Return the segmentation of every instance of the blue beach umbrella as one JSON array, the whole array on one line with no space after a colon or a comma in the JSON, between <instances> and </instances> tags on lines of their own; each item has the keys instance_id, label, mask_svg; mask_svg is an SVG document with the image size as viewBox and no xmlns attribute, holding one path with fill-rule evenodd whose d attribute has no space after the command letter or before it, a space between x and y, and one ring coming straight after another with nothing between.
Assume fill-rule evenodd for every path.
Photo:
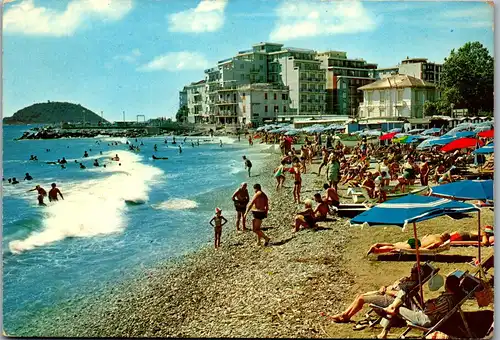
<instances>
[{"instance_id":1,"label":"blue beach umbrella","mask_svg":"<svg viewBox=\"0 0 500 340\"><path fill-rule=\"evenodd\" d=\"M457 132L455 136L461 138L466 138L473 137L477 134L475 132L471 131L460 131L462 132Z\"/></svg>"},{"instance_id":2,"label":"blue beach umbrella","mask_svg":"<svg viewBox=\"0 0 500 340\"><path fill-rule=\"evenodd\" d=\"M431 188L431 195L436 196L457 200L474 200L493 201L494 199L493 180L463 180L465 181L454 182L437 186Z\"/></svg>"},{"instance_id":3,"label":"blue beach umbrella","mask_svg":"<svg viewBox=\"0 0 500 340\"><path fill-rule=\"evenodd\" d=\"M478 211L478 208L470 204L437 197L421 196L409 194L400 198L379 204L355 217L351 220L351 224L362 224L371 226L384 225L395 225L401 227L405 227L408 223L419 222L423 221L447 214L464 213L474 211Z\"/></svg>"},{"instance_id":4,"label":"blue beach umbrella","mask_svg":"<svg viewBox=\"0 0 500 340\"><path fill-rule=\"evenodd\" d=\"M478 154L489 154L494 153L494 145L490 144L489 145L482 147L473 151L473 153Z\"/></svg>"},{"instance_id":5,"label":"blue beach umbrella","mask_svg":"<svg viewBox=\"0 0 500 340\"><path fill-rule=\"evenodd\" d=\"M451 142L456 139L458 138L453 136L452 137L448 136L449 137L443 137L430 139L425 140L417 146L417 150L421 150L432 147L432 146L441 145L445 145Z\"/></svg>"},{"instance_id":6,"label":"blue beach umbrella","mask_svg":"<svg viewBox=\"0 0 500 340\"><path fill-rule=\"evenodd\" d=\"M422 132L422 135L428 135L438 133L442 130L439 128L431 128L429 129L428 129Z\"/></svg>"}]
</instances>

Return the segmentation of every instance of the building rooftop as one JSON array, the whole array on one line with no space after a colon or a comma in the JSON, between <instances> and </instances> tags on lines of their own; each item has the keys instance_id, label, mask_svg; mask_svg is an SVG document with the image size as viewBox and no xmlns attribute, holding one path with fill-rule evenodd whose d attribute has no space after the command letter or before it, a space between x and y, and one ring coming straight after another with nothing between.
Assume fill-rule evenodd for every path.
<instances>
[{"instance_id":1,"label":"building rooftop","mask_svg":"<svg viewBox=\"0 0 500 340\"><path fill-rule=\"evenodd\" d=\"M291 47L284 47L283 50L286 50L294 52L307 53L315 53L317 52L311 49L307 49Z\"/></svg>"},{"instance_id":2,"label":"building rooftop","mask_svg":"<svg viewBox=\"0 0 500 340\"><path fill-rule=\"evenodd\" d=\"M259 42L261 43L257 43L251 46L271 45L278 46L282 47L284 45L282 44L277 43L263 42Z\"/></svg>"},{"instance_id":3,"label":"building rooftop","mask_svg":"<svg viewBox=\"0 0 500 340\"><path fill-rule=\"evenodd\" d=\"M395 75L382 79L370 84L360 87L359 90L373 90L391 88L404 88L409 87L432 88L436 88L435 84L430 83L425 81L411 76L405 75Z\"/></svg>"}]
</instances>

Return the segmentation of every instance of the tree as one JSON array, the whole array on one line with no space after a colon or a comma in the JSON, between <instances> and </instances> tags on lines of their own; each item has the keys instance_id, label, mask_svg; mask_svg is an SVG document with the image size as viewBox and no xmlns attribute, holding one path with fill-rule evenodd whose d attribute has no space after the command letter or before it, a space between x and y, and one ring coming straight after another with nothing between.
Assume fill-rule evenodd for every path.
<instances>
[{"instance_id":1,"label":"tree","mask_svg":"<svg viewBox=\"0 0 500 340\"><path fill-rule=\"evenodd\" d=\"M176 121L181 122L187 121L188 113L188 109L186 105L182 105L184 106L180 107L176 115Z\"/></svg>"},{"instance_id":2,"label":"tree","mask_svg":"<svg viewBox=\"0 0 500 340\"><path fill-rule=\"evenodd\" d=\"M476 113L480 111L493 111L494 69L494 62L493 58L485 47L479 42L468 42L456 51L453 49L443 65L440 88L442 95L442 99L449 108L453 103L456 108L467 108L470 113Z\"/></svg>"}]
</instances>

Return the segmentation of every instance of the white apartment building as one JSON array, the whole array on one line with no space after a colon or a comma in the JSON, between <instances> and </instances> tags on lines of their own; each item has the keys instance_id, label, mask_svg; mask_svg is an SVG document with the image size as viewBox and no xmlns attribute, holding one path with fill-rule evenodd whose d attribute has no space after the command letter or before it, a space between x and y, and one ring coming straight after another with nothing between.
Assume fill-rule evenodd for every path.
<instances>
[{"instance_id":1,"label":"white apartment building","mask_svg":"<svg viewBox=\"0 0 500 340\"><path fill-rule=\"evenodd\" d=\"M274 120L280 115L285 115L290 112L289 88L285 86L274 84L263 83L259 84L245 85L239 87L238 90L240 101L237 108L240 114L239 123L244 124L251 122L255 126L261 125L268 121Z\"/></svg>"},{"instance_id":2,"label":"white apartment building","mask_svg":"<svg viewBox=\"0 0 500 340\"><path fill-rule=\"evenodd\" d=\"M396 66L387 68L381 68L376 70L375 73L377 79L382 79L396 74L407 75L423 80L430 83L439 84L441 79L442 65L436 63L430 62L425 58L411 58L407 57L406 59L401 61L401 63Z\"/></svg>"},{"instance_id":3,"label":"white apartment building","mask_svg":"<svg viewBox=\"0 0 500 340\"><path fill-rule=\"evenodd\" d=\"M408 75L393 75L364 86L359 89L363 91L363 101L359 107L359 118L370 121L383 119L390 120L423 118L423 106L425 101L431 101L435 100L437 91L435 85Z\"/></svg>"},{"instance_id":4,"label":"white apartment building","mask_svg":"<svg viewBox=\"0 0 500 340\"><path fill-rule=\"evenodd\" d=\"M299 115L308 115L317 116L325 113L325 97L326 71L320 68L320 61L316 60L316 51L307 49L289 48L283 48L279 51L268 53L269 59L269 66L278 76L278 82L289 87L290 95L290 105L291 113L282 116Z\"/></svg>"},{"instance_id":5,"label":"white apartment building","mask_svg":"<svg viewBox=\"0 0 500 340\"><path fill-rule=\"evenodd\" d=\"M208 122L209 114L209 103L207 89L205 80L200 80L202 81L192 83L189 85L185 86L183 90L186 94L187 99L188 115L188 122L195 123Z\"/></svg>"}]
</instances>

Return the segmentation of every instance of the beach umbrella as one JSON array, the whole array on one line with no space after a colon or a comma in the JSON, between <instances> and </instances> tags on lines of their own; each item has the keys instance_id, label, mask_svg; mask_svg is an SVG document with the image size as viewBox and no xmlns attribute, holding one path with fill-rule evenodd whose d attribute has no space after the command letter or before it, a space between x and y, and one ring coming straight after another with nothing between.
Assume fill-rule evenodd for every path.
<instances>
[{"instance_id":1,"label":"beach umbrella","mask_svg":"<svg viewBox=\"0 0 500 340\"><path fill-rule=\"evenodd\" d=\"M456 133L456 135L455 136L459 138L464 138L475 137L476 133L472 131L463 131Z\"/></svg>"},{"instance_id":2,"label":"beach umbrella","mask_svg":"<svg viewBox=\"0 0 500 340\"><path fill-rule=\"evenodd\" d=\"M394 138L395 135L399 133L397 132L389 132L391 133L387 133L383 135L378 139L383 140L389 140L393 138Z\"/></svg>"},{"instance_id":3,"label":"beach umbrella","mask_svg":"<svg viewBox=\"0 0 500 340\"><path fill-rule=\"evenodd\" d=\"M413 129L407 132L411 134L420 133L424 131L424 129L423 129Z\"/></svg>"},{"instance_id":4,"label":"beach umbrella","mask_svg":"<svg viewBox=\"0 0 500 340\"><path fill-rule=\"evenodd\" d=\"M479 137L488 138L494 138L494 129L489 129L491 130L484 131L479 133L478 135Z\"/></svg>"},{"instance_id":5,"label":"beach umbrella","mask_svg":"<svg viewBox=\"0 0 500 340\"><path fill-rule=\"evenodd\" d=\"M428 135L438 133L442 130L439 128L431 128L429 129L428 129L422 132L423 135Z\"/></svg>"},{"instance_id":6,"label":"beach umbrella","mask_svg":"<svg viewBox=\"0 0 500 340\"><path fill-rule=\"evenodd\" d=\"M478 154L489 154L494 153L494 145L490 144L490 145L485 146L475 150L473 153Z\"/></svg>"},{"instance_id":7,"label":"beach umbrella","mask_svg":"<svg viewBox=\"0 0 500 340\"><path fill-rule=\"evenodd\" d=\"M302 132L301 131L296 129L292 130L290 130L284 134L288 136L293 136L298 134Z\"/></svg>"},{"instance_id":8,"label":"beach umbrella","mask_svg":"<svg viewBox=\"0 0 500 340\"><path fill-rule=\"evenodd\" d=\"M439 216L476 211L478 212L478 223L480 228L479 208L467 203L453 201L448 199L428 196L421 196L409 194L409 195L397 199L382 203L358 215L351 220L350 224L360 224L369 226L386 225L393 225L405 228L409 224L413 224L413 231L414 235L417 264L418 268L421 300L423 303L423 290L421 285L420 270L420 260L416 223L434 218Z\"/></svg>"},{"instance_id":9,"label":"beach umbrella","mask_svg":"<svg viewBox=\"0 0 500 340\"><path fill-rule=\"evenodd\" d=\"M412 143L417 142L420 140L418 135L411 135L409 136L403 137L400 142L406 144L408 144Z\"/></svg>"},{"instance_id":10,"label":"beach umbrella","mask_svg":"<svg viewBox=\"0 0 500 340\"><path fill-rule=\"evenodd\" d=\"M445 145L455 140L457 138L454 136L449 136L445 137L441 136L442 137L430 139L425 140L420 144L417 146L417 150L421 150L432 147L438 145Z\"/></svg>"},{"instance_id":11,"label":"beach umbrella","mask_svg":"<svg viewBox=\"0 0 500 340\"><path fill-rule=\"evenodd\" d=\"M454 150L466 148L476 147L477 144L481 145L485 144L484 143L474 138L461 138L451 141L441 148L441 151L446 152L454 151Z\"/></svg>"},{"instance_id":12,"label":"beach umbrella","mask_svg":"<svg viewBox=\"0 0 500 340\"><path fill-rule=\"evenodd\" d=\"M437 186L431 188L431 195L456 200L469 200L494 201L494 188L493 190L494 180L464 180L462 181L454 182Z\"/></svg>"},{"instance_id":13,"label":"beach umbrella","mask_svg":"<svg viewBox=\"0 0 500 340\"><path fill-rule=\"evenodd\" d=\"M402 131L402 129L400 128L394 128L388 131L390 133L396 132L398 133Z\"/></svg>"}]
</instances>

